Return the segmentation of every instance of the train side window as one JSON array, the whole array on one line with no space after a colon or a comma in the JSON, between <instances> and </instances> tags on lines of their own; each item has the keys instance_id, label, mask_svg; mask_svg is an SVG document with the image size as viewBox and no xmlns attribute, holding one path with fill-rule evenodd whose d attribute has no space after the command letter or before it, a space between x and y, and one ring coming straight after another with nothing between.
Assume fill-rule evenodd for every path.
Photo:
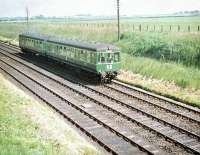
<instances>
[{"instance_id":1,"label":"train side window","mask_svg":"<svg viewBox=\"0 0 200 155\"><path fill-rule=\"evenodd\" d=\"M90 62L90 51L87 51L87 62Z\"/></svg>"},{"instance_id":2,"label":"train side window","mask_svg":"<svg viewBox=\"0 0 200 155\"><path fill-rule=\"evenodd\" d=\"M99 52L98 54L98 63L102 62L101 61L101 56Z\"/></svg>"},{"instance_id":3,"label":"train side window","mask_svg":"<svg viewBox=\"0 0 200 155\"><path fill-rule=\"evenodd\" d=\"M96 59L97 55L98 54L94 53L94 60L93 61L95 65L96 63Z\"/></svg>"},{"instance_id":4,"label":"train side window","mask_svg":"<svg viewBox=\"0 0 200 155\"><path fill-rule=\"evenodd\" d=\"M120 57L119 59L119 53L115 53L114 56L114 60L115 62L119 62L120 60L119 61Z\"/></svg>"},{"instance_id":5,"label":"train side window","mask_svg":"<svg viewBox=\"0 0 200 155\"><path fill-rule=\"evenodd\" d=\"M100 53L100 61L101 63L105 63L105 58L103 54L104 53Z\"/></svg>"},{"instance_id":6,"label":"train side window","mask_svg":"<svg viewBox=\"0 0 200 155\"><path fill-rule=\"evenodd\" d=\"M79 55L80 51L78 49L77 51L74 47L75 58L79 58L79 57L80 53Z\"/></svg>"},{"instance_id":7,"label":"train side window","mask_svg":"<svg viewBox=\"0 0 200 155\"><path fill-rule=\"evenodd\" d=\"M88 52L84 50L83 53L85 61L86 59L87 53Z\"/></svg>"},{"instance_id":8,"label":"train side window","mask_svg":"<svg viewBox=\"0 0 200 155\"><path fill-rule=\"evenodd\" d=\"M87 61L87 52L88 51L84 50L84 61L88 62Z\"/></svg>"},{"instance_id":9,"label":"train side window","mask_svg":"<svg viewBox=\"0 0 200 155\"><path fill-rule=\"evenodd\" d=\"M69 49L67 52L68 57L71 58L71 51Z\"/></svg>"},{"instance_id":10,"label":"train side window","mask_svg":"<svg viewBox=\"0 0 200 155\"><path fill-rule=\"evenodd\" d=\"M110 63L111 63L112 59L111 55L112 54L108 53L107 58L107 62Z\"/></svg>"},{"instance_id":11,"label":"train side window","mask_svg":"<svg viewBox=\"0 0 200 155\"><path fill-rule=\"evenodd\" d=\"M74 57L74 53L73 48L70 48L71 56L72 60Z\"/></svg>"},{"instance_id":12,"label":"train side window","mask_svg":"<svg viewBox=\"0 0 200 155\"><path fill-rule=\"evenodd\" d=\"M93 63L93 53L90 53L90 62Z\"/></svg>"},{"instance_id":13,"label":"train side window","mask_svg":"<svg viewBox=\"0 0 200 155\"><path fill-rule=\"evenodd\" d=\"M101 63L105 63L105 57L102 56L101 59Z\"/></svg>"},{"instance_id":14,"label":"train side window","mask_svg":"<svg viewBox=\"0 0 200 155\"><path fill-rule=\"evenodd\" d=\"M84 53L86 53L82 50L80 50L80 53L79 51L81 59L84 61L85 61L85 57Z\"/></svg>"},{"instance_id":15,"label":"train side window","mask_svg":"<svg viewBox=\"0 0 200 155\"><path fill-rule=\"evenodd\" d=\"M93 53L91 52L90 56L90 60L92 61L89 61L93 64L97 63L96 62L96 60L95 53Z\"/></svg>"}]
</instances>

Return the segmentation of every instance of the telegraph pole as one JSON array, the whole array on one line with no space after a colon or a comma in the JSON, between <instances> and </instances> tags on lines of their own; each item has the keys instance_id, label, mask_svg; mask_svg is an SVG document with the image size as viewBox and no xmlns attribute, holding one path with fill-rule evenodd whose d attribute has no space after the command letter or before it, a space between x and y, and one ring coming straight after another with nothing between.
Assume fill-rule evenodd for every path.
<instances>
[{"instance_id":1,"label":"telegraph pole","mask_svg":"<svg viewBox=\"0 0 200 155\"><path fill-rule=\"evenodd\" d=\"M117 13L118 27L118 40L120 40L120 17L119 4L119 0L117 0Z\"/></svg>"},{"instance_id":2,"label":"telegraph pole","mask_svg":"<svg viewBox=\"0 0 200 155\"><path fill-rule=\"evenodd\" d=\"M29 17L29 11L27 6L26 9L26 17L27 25L28 27Z\"/></svg>"}]
</instances>

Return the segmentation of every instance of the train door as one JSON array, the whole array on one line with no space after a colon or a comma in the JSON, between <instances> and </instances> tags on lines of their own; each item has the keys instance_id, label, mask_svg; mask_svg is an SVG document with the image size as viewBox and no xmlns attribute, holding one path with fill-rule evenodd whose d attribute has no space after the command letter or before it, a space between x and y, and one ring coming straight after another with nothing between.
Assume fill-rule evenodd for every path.
<instances>
[{"instance_id":1,"label":"train door","mask_svg":"<svg viewBox=\"0 0 200 155\"><path fill-rule=\"evenodd\" d=\"M98 61L102 64L106 62L106 56L105 52L101 52L99 56L100 61Z\"/></svg>"}]
</instances>

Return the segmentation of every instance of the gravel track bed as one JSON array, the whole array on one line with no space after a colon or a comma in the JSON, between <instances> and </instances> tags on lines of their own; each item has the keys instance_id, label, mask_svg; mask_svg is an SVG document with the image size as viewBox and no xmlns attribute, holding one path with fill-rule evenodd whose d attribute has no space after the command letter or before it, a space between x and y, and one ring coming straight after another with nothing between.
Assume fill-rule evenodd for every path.
<instances>
[{"instance_id":1,"label":"gravel track bed","mask_svg":"<svg viewBox=\"0 0 200 155\"><path fill-rule=\"evenodd\" d=\"M50 87L56 91L61 95L62 93L62 96L67 97L69 96L76 101L76 105L90 113L91 113L97 116L99 115L102 118L100 119L106 120L107 123L109 123L109 125L113 127L118 128L123 132L123 131L127 132L124 134L129 135L135 134L143 140L143 134L140 134L144 129L136 124L133 123L125 119L110 111L109 111L101 106L82 96L77 93L65 88L66 87L64 87L49 79L36 72L35 72L12 60L8 60L13 64L15 64L16 67L23 70L23 72L27 72L33 78L37 78L37 80L49 87ZM145 138L148 137L148 133L149 135L150 133L152 138L152 134L149 131L145 131ZM133 129L137 128L141 129L137 131L137 134ZM154 139L159 138L158 136L154 134ZM173 152L174 151L169 149L171 148L166 147L167 149L171 151L169 153ZM162 144L166 143L165 142L165 141L162 137ZM155 143L155 144L151 142L151 146L152 144L155 145L160 143ZM84 87L83 90L81 91L84 91ZM82 88L78 89L81 90L81 89ZM148 141L150 139L149 137Z\"/></svg>"},{"instance_id":2,"label":"gravel track bed","mask_svg":"<svg viewBox=\"0 0 200 155\"><path fill-rule=\"evenodd\" d=\"M178 147L172 148L173 144L166 141L162 138L157 138L159 137L152 133L151 133L148 131L137 125L133 126L133 123L130 123L130 121L125 120L122 118L118 116L116 117L112 114L109 113L111 112L105 112L108 110L106 110L101 107L97 105L96 106L98 110L94 112L96 113L96 112L100 113L104 113L106 117L107 117L112 120L114 119L117 126L122 125L126 127L128 127L128 129L132 129L133 131L131 132L137 133L143 137L145 137L149 141L159 145L159 147L165 150L166 152L176 154L182 152L183 154L187 153L185 151ZM85 108L83 104L79 104L79 106L84 108L87 109L92 108L90 107L86 107L92 105L91 104L95 105L93 104L95 103L91 103L87 101L89 100L81 99L79 94L75 93L76 94L72 94L75 92L67 94L68 95L74 95L74 96L79 98L78 101L86 104ZM112 105L111 108L116 108L117 110L121 110L122 107L121 106L117 106L116 103L110 101L106 99L101 96L100 96L96 98L98 101L105 102L108 104L106 105ZM48 86L49 85L52 87L56 87L53 82L48 82ZM130 113L130 111L124 110L120 111L128 114ZM131 113L136 116L138 115L139 116L141 115L137 113L133 113L133 111L131 111ZM44 79L40 79L41 81L45 81L46 83L47 79L42 78ZM33 76L37 77L38 75L34 73L33 73L34 74ZM64 88L60 90L63 91L67 89L65 88ZM80 88L79 87L80 91L82 89L84 92L84 89ZM94 93L95 97L98 95ZM29 71L25 69L27 73ZM178 135L174 135L172 136L176 136ZM186 139L188 138L186 135ZM17 66L20 67L20 65ZM94 111L94 109L91 110ZM109 92L111 91L106 91ZM140 130L135 130L138 129ZM95 85L94 87L96 87ZM59 87L58 89L60 89ZM87 91L86 89L85 91ZM163 142L164 140L164 144ZM91 92L90 93L91 95ZM124 99L125 101L125 98ZM126 99L127 101L127 98ZM107 103L108 102L110 103ZM114 104L114 107L113 105ZM93 109L93 106L92 107ZM143 117L142 118L143 120ZM126 123L123 123L124 122ZM167 144L168 143L170 144Z\"/></svg>"},{"instance_id":3,"label":"gravel track bed","mask_svg":"<svg viewBox=\"0 0 200 155\"><path fill-rule=\"evenodd\" d=\"M189 110L190 109L184 108L180 106L175 105L167 101L161 100L158 99L154 97L143 93L135 90L134 89L130 89L120 85L113 83L112 82L112 87L113 87L119 90L128 94L130 94L137 97L144 99L148 101L153 101L154 104L158 105L171 110L184 115L185 114L189 115L192 118L200 121L200 114Z\"/></svg>"},{"instance_id":4,"label":"gravel track bed","mask_svg":"<svg viewBox=\"0 0 200 155\"><path fill-rule=\"evenodd\" d=\"M177 146L177 149L173 148L173 152L171 149L172 144L171 144L168 142L162 140L164 139L160 138L161 140L156 139L158 138L158 137L154 135L154 136L148 131L142 130L140 129L139 135L143 135L143 137L147 138L149 141L156 142L157 145L158 143L160 148L162 145L162 147L168 151L166 152L172 153L179 152L180 154L180 150ZM98 109L95 113L97 112L101 113L103 112L107 118L107 116L111 119L116 121L114 122L120 122L116 125L121 125L121 122L124 122L126 121L121 118L122 117L117 117L112 114L109 113L111 112L106 113L106 110L101 107L98 106L98 107L94 109ZM77 99L77 97L79 98L79 102L81 102L81 104L78 106L83 106L82 103L83 103L92 104L87 100L81 99L79 95L76 93L73 92L69 94L68 93L65 95L70 95L70 98L73 94ZM50 85L52 87L57 88L62 92L66 92L66 88L63 88L56 86L56 83L48 81L48 85ZM29 70L24 68L23 70L29 73L31 73L31 76L34 76L38 78L40 75L37 74L39 73L33 73ZM131 130L131 128L135 129L135 127L130 122L126 122L127 123L122 124L128 126ZM48 79L43 77L39 80L46 82L46 85ZM167 147L167 143L169 143L168 145L171 147ZM19 67L20 65L18 64L17 66ZM150 134L151 134L151 136L147 136ZM93 109L92 109L93 112L95 110ZM135 113L136 115L138 114L136 113ZM182 152L184 152L183 149Z\"/></svg>"},{"instance_id":5,"label":"gravel track bed","mask_svg":"<svg viewBox=\"0 0 200 155\"><path fill-rule=\"evenodd\" d=\"M26 77L18 73L18 72L11 68L5 65L0 62L0 66L1 66L7 71L13 74L16 78L24 83L35 92L38 94L42 95L43 98L51 103L52 105L61 110L61 112L65 113L65 114L70 116L73 120L79 124L84 128L89 130L90 133L94 135L99 139L103 140L104 143L108 145L119 154L131 154L129 155L136 154L146 154L138 149L137 147L133 147L132 145L116 135L112 132L100 125L95 122L87 116L73 108L61 99L57 97L43 88L38 85L34 82ZM99 128L92 130L94 126ZM118 142L116 143L111 143L113 142Z\"/></svg>"},{"instance_id":6,"label":"gravel track bed","mask_svg":"<svg viewBox=\"0 0 200 155\"><path fill-rule=\"evenodd\" d=\"M108 95L118 100L126 103L129 105L131 105L138 108L139 109L143 110L146 112L164 120L178 126L188 130L197 134L198 135L200 135L200 129L199 124L192 122L187 119L179 117L178 117L175 115L160 109L155 107L154 106L142 101L140 101L136 99L134 99L118 92L113 90L114 91L110 91L110 89L103 86L95 86L94 90L95 89L101 92L107 92L107 96Z\"/></svg>"}]
</instances>

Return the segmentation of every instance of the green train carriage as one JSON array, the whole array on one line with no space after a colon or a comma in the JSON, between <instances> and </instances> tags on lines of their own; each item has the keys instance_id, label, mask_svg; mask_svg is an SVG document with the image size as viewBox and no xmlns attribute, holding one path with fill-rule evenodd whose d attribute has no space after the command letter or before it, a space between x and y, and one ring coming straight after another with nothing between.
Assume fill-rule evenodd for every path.
<instances>
[{"instance_id":1,"label":"green train carriage","mask_svg":"<svg viewBox=\"0 0 200 155\"><path fill-rule=\"evenodd\" d=\"M115 78L120 68L120 52L119 48L109 44L91 43L81 42L76 40L62 39L42 35L26 33L27 34L19 34L19 45L23 52L28 52L28 51L36 53L53 59L76 67L86 71L91 72L99 76L102 81L110 81Z\"/></svg>"}]
</instances>

